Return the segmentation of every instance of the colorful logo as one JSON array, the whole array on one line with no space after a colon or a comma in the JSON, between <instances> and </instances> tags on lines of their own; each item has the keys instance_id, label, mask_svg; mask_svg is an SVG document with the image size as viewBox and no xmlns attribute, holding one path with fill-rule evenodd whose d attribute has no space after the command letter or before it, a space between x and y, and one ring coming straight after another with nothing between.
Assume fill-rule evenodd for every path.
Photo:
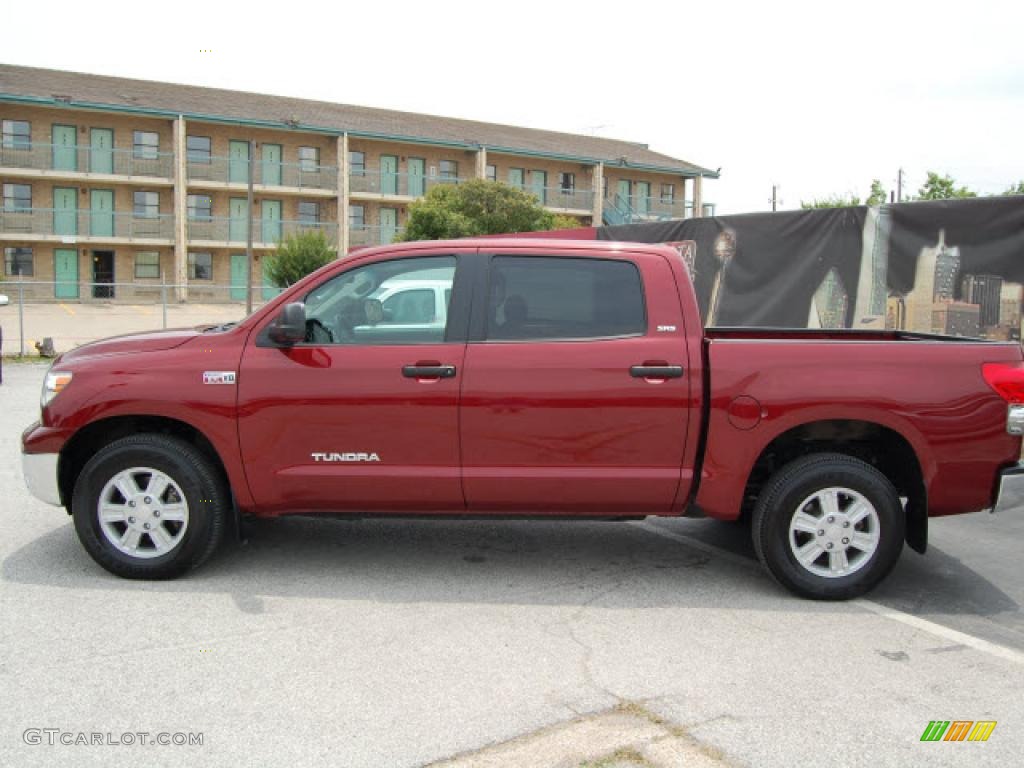
<instances>
[{"instance_id":1,"label":"colorful logo","mask_svg":"<svg viewBox=\"0 0 1024 768\"><path fill-rule=\"evenodd\" d=\"M997 721L930 721L919 741L936 742L934 741L987 741L997 725Z\"/></svg>"}]
</instances>

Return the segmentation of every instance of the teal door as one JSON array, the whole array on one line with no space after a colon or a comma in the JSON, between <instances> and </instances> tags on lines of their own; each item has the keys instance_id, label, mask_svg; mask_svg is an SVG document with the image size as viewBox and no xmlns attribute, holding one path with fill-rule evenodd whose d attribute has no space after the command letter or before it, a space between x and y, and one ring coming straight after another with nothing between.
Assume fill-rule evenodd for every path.
<instances>
[{"instance_id":1,"label":"teal door","mask_svg":"<svg viewBox=\"0 0 1024 768\"><path fill-rule=\"evenodd\" d=\"M261 148L261 183L265 185L281 185L282 181L282 147L278 144L263 144Z\"/></svg>"},{"instance_id":2,"label":"teal door","mask_svg":"<svg viewBox=\"0 0 1024 768\"><path fill-rule=\"evenodd\" d=\"M75 126L61 125L53 125L52 130L53 158L53 170L77 171L76 132Z\"/></svg>"},{"instance_id":3,"label":"teal door","mask_svg":"<svg viewBox=\"0 0 1024 768\"><path fill-rule=\"evenodd\" d=\"M247 232L248 206L246 198L231 198L229 209L229 240L235 242L246 242L248 234Z\"/></svg>"},{"instance_id":4,"label":"teal door","mask_svg":"<svg viewBox=\"0 0 1024 768\"><path fill-rule=\"evenodd\" d=\"M520 168L509 168L508 181L509 185L519 189L524 188L524 171Z\"/></svg>"},{"instance_id":5,"label":"teal door","mask_svg":"<svg viewBox=\"0 0 1024 768\"><path fill-rule=\"evenodd\" d=\"M649 203L650 199L650 182L636 182L635 189L634 207L637 213L641 215L647 215L649 211L650 207Z\"/></svg>"},{"instance_id":6,"label":"teal door","mask_svg":"<svg viewBox=\"0 0 1024 768\"><path fill-rule=\"evenodd\" d=\"M620 198L616 201L619 205L626 206L631 206L631 182L628 180L619 180L617 183L617 197Z\"/></svg>"},{"instance_id":7,"label":"teal door","mask_svg":"<svg viewBox=\"0 0 1024 768\"><path fill-rule=\"evenodd\" d=\"M408 158L407 162L408 180L408 195L418 197L425 195L425 160L422 158Z\"/></svg>"},{"instance_id":8,"label":"teal door","mask_svg":"<svg viewBox=\"0 0 1024 768\"><path fill-rule=\"evenodd\" d=\"M269 200L263 200L261 203L261 214L262 224L261 241L265 243L277 243L281 238L281 214L282 206L281 201Z\"/></svg>"},{"instance_id":9,"label":"teal door","mask_svg":"<svg viewBox=\"0 0 1024 768\"><path fill-rule=\"evenodd\" d=\"M542 205L546 204L546 199L547 173L544 171L533 170L531 173L531 191L538 199Z\"/></svg>"},{"instance_id":10,"label":"teal door","mask_svg":"<svg viewBox=\"0 0 1024 768\"><path fill-rule=\"evenodd\" d=\"M78 267L78 253L76 249L54 249L55 298L79 298Z\"/></svg>"},{"instance_id":11,"label":"teal door","mask_svg":"<svg viewBox=\"0 0 1024 768\"><path fill-rule=\"evenodd\" d=\"M78 190L74 188L53 188L53 199L54 219L53 226L55 235L76 235L78 231L77 214L77 202Z\"/></svg>"},{"instance_id":12,"label":"teal door","mask_svg":"<svg viewBox=\"0 0 1024 768\"><path fill-rule=\"evenodd\" d=\"M112 190L94 190L90 191L90 224L89 235L112 237L114 233L114 199Z\"/></svg>"},{"instance_id":13,"label":"teal door","mask_svg":"<svg viewBox=\"0 0 1024 768\"><path fill-rule=\"evenodd\" d=\"M233 140L229 142L229 182L248 183L249 163L249 143L245 141L239 141Z\"/></svg>"},{"instance_id":14,"label":"teal door","mask_svg":"<svg viewBox=\"0 0 1024 768\"><path fill-rule=\"evenodd\" d=\"M247 256L244 254L231 254L230 259L230 296L232 300L245 300L247 296L246 286L248 281Z\"/></svg>"},{"instance_id":15,"label":"teal door","mask_svg":"<svg viewBox=\"0 0 1024 768\"><path fill-rule=\"evenodd\" d=\"M268 267L273 261L273 257L269 256L264 256L261 261L262 277L262 296L264 300L269 300L275 297L281 293L282 289L277 287L270 279L268 275Z\"/></svg>"},{"instance_id":16,"label":"teal door","mask_svg":"<svg viewBox=\"0 0 1024 768\"><path fill-rule=\"evenodd\" d=\"M392 195L398 194L398 157L389 155L381 155L380 160L380 175L381 193Z\"/></svg>"},{"instance_id":17,"label":"teal door","mask_svg":"<svg viewBox=\"0 0 1024 768\"><path fill-rule=\"evenodd\" d=\"M93 173L105 173L110 174L114 172L113 153L113 133L112 129L91 128L90 133L89 171Z\"/></svg>"},{"instance_id":18,"label":"teal door","mask_svg":"<svg viewBox=\"0 0 1024 768\"><path fill-rule=\"evenodd\" d=\"M380 208L380 244L388 244L392 242L397 234L398 229L397 220L397 210L393 208Z\"/></svg>"}]
</instances>

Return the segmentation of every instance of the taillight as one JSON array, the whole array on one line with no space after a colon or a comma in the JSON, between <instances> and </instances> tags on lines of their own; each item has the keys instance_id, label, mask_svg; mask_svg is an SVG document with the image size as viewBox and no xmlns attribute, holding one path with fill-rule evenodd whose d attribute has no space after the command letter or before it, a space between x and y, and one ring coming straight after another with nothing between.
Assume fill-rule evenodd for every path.
<instances>
[{"instance_id":1,"label":"taillight","mask_svg":"<svg viewBox=\"0 0 1024 768\"><path fill-rule=\"evenodd\" d=\"M1007 412L1006 430L1009 434L1017 436L1024 435L1024 363L988 363L982 365L982 373L986 383L1004 399L1008 405Z\"/></svg>"},{"instance_id":2,"label":"taillight","mask_svg":"<svg viewBox=\"0 0 1024 768\"><path fill-rule=\"evenodd\" d=\"M1009 404L1024 404L1024 363L987 363L982 366L983 377L989 386L994 390Z\"/></svg>"}]
</instances>

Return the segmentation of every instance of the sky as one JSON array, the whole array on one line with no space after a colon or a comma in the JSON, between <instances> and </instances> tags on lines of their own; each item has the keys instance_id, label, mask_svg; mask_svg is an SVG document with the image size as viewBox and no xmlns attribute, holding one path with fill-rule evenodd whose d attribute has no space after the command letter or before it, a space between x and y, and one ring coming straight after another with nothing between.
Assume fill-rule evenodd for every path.
<instances>
[{"instance_id":1,"label":"sky","mask_svg":"<svg viewBox=\"0 0 1024 768\"><path fill-rule=\"evenodd\" d=\"M559 0L388 2L215 3L186 0L146 4L108 1L103 7L53 0L46 3L5 3L1 62L286 95L611 137L646 143L653 149L722 172L719 180L705 182L705 196L722 214L770 210L773 184L782 209L796 208L805 200L839 194L866 197L872 178L894 190L899 168L914 193L931 170L952 175L958 182L984 194L998 193L1024 177L1024 3L1018 2L796 2L623 2Z\"/></svg>"}]
</instances>

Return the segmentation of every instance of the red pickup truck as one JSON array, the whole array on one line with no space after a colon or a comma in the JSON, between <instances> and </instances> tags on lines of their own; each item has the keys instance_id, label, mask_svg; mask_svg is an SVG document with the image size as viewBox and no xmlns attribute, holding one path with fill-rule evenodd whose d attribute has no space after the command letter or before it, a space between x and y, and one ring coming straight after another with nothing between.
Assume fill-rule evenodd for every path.
<instances>
[{"instance_id":1,"label":"red pickup truck","mask_svg":"<svg viewBox=\"0 0 1024 768\"><path fill-rule=\"evenodd\" d=\"M905 543L923 553L929 517L1024 504L1024 470L1018 464L1024 427L1024 367L1020 345L879 331L796 331L703 329L687 265L666 246L557 240L481 239L396 245L368 250L320 269L238 324L122 336L82 346L56 359L44 382L41 420L23 432L23 473L34 496L69 510L82 545L101 566L122 577L171 578L203 562L242 515L314 514L634 519L654 515L749 519L757 553L775 580L804 597L840 599L862 594L890 572Z\"/></svg>"}]
</instances>

